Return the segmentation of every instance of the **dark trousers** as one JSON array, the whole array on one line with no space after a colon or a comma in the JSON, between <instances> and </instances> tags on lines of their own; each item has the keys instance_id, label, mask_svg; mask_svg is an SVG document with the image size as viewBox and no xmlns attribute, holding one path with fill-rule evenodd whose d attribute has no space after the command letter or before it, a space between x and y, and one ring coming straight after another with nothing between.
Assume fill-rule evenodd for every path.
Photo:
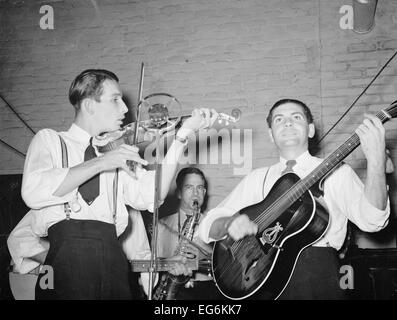
<instances>
[{"instance_id":1,"label":"dark trousers","mask_svg":"<svg viewBox=\"0 0 397 320\"><path fill-rule=\"evenodd\" d=\"M336 250L329 247L307 247L300 255L289 283L282 294L278 299L283 300L301 300L305 299L310 300L340 300L347 299L347 293L340 286L340 265Z\"/></svg>"},{"instance_id":2,"label":"dark trousers","mask_svg":"<svg viewBox=\"0 0 397 320\"><path fill-rule=\"evenodd\" d=\"M44 265L53 267L53 289L48 288L49 273L40 274L36 286L36 299L89 299L93 300L106 299L132 299L129 283L129 264L118 241L114 225L98 221L88 220L63 220L50 227L48 231L48 238L51 245Z\"/></svg>"}]
</instances>

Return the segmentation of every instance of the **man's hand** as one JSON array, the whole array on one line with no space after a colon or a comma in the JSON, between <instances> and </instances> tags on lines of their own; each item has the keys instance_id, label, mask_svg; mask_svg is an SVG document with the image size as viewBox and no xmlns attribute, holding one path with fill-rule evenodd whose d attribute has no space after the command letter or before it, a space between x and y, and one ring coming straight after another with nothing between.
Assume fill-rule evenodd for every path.
<instances>
[{"instance_id":1,"label":"man's hand","mask_svg":"<svg viewBox=\"0 0 397 320\"><path fill-rule=\"evenodd\" d=\"M231 238L236 241L239 240L244 237L250 235L255 235L258 231L258 227L255 223L251 221L247 215L243 214L241 215L240 215L235 218L230 218L232 219L226 226L227 231Z\"/></svg>"},{"instance_id":2,"label":"man's hand","mask_svg":"<svg viewBox=\"0 0 397 320\"><path fill-rule=\"evenodd\" d=\"M198 259L198 255L199 253L198 249L186 241L183 241L181 247L181 254L182 256L187 258L188 259Z\"/></svg>"},{"instance_id":3,"label":"man's hand","mask_svg":"<svg viewBox=\"0 0 397 320\"><path fill-rule=\"evenodd\" d=\"M218 113L213 109L203 108L193 110L191 117L184 121L181 127L178 131L177 135L181 138L187 138L188 135L201 129L205 129L211 127L218 117Z\"/></svg>"},{"instance_id":4,"label":"man's hand","mask_svg":"<svg viewBox=\"0 0 397 320\"><path fill-rule=\"evenodd\" d=\"M378 118L373 115L365 114L366 119L364 119L363 123L357 128L355 132L359 136L363 152L367 160L367 168L376 172L383 173L385 172L386 155L385 148L385 130L382 123Z\"/></svg>"},{"instance_id":5,"label":"man's hand","mask_svg":"<svg viewBox=\"0 0 397 320\"><path fill-rule=\"evenodd\" d=\"M191 276L192 274L192 270L185 265L187 261L187 258L180 255L178 255L171 257L170 260L179 260L180 262L181 263L176 263L173 268L169 271L170 273L176 276L182 275L187 276Z\"/></svg>"},{"instance_id":6,"label":"man's hand","mask_svg":"<svg viewBox=\"0 0 397 320\"><path fill-rule=\"evenodd\" d=\"M385 131L385 130L380 120L376 116L365 114L366 118L361 125L357 128L356 132L360 139L362 149L367 159L367 174L364 189L365 196L372 205L380 210L384 210L387 205L387 192L386 177L385 173L386 169Z\"/></svg>"},{"instance_id":7,"label":"man's hand","mask_svg":"<svg viewBox=\"0 0 397 320\"><path fill-rule=\"evenodd\" d=\"M103 167L103 171L116 169L117 168L121 168L129 174L134 177L135 177L134 173L131 171L127 165L127 160L133 161L139 164L146 165L149 163L140 157L138 152L139 150L137 147L123 144L117 148L102 155L99 159L101 159Z\"/></svg>"}]
</instances>

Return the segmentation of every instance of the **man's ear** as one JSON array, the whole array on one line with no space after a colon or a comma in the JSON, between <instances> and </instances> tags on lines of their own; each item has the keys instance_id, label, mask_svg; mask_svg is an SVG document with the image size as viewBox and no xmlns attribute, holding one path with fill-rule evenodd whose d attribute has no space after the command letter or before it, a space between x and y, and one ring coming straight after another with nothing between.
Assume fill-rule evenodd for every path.
<instances>
[{"instance_id":1,"label":"man's ear","mask_svg":"<svg viewBox=\"0 0 397 320\"><path fill-rule=\"evenodd\" d=\"M274 138L272 132L272 130L270 129L268 129L269 136L272 142L275 143Z\"/></svg>"},{"instance_id":2,"label":"man's ear","mask_svg":"<svg viewBox=\"0 0 397 320\"><path fill-rule=\"evenodd\" d=\"M93 99L89 98L86 98L82 100L81 105L81 109L82 109L87 113L90 115L93 115L95 111L95 108Z\"/></svg>"},{"instance_id":3,"label":"man's ear","mask_svg":"<svg viewBox=\"0 0 397 320\"><path fill-rule=\"evenodd\" d=\"M315 134L315 127L313 123L310 123L309 126L308 136L309 138L313 138Z\"/></svg>"}]
</instances>

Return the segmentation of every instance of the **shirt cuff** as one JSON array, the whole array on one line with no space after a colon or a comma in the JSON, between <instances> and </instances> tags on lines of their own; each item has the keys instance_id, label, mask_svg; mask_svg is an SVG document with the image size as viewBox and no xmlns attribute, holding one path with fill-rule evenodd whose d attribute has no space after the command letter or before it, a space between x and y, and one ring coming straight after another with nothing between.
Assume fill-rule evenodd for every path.
<instances>
[{"instance_id":1,"label":"shirt cuff","mask_svg":"<svg viewBox=\"0 0 397 320\"><path fill-rule=\"evenodd\" d=\"M14 265L14 270L19 273L25 274L33 270L38 267L40 263L30 258L28 258L44 252L48 250L39 244L39 242L35 242L34 244L32 243L29 245L20 245L19 249L13 250L11 248L10 252L13 251L12 258Z\"/></svg>"},{"instance_id":2,"label":"shirt cuff","mask_svg":"<svg viewBox=\"0 0 397 320\"><path fill-rule=\"evenodd\" d=\"M362 221L365 221L364 225L360 227L363 231L370 232L376 232L381 230L387 226L390 213L390 202L388 197L387 202L386 209L381 210L372 205L364 195L362 198L361 207L362 217Z\"/></svg>"}]
</instances>

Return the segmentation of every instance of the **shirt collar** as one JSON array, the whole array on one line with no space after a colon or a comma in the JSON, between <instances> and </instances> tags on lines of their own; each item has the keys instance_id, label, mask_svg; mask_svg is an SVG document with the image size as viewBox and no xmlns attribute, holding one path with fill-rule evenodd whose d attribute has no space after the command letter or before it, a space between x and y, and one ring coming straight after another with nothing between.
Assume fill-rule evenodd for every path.
<instances>
[{"instance_id":1,"label":"shirt collar","mask_svg":"<svg viewBox=\"0 0 397 320\"><path fill-rule=\"evenodd\" d=\"M189 213L189 214L184 210L181 208L179 209L179 213L180 213L182 218L185 218L192 215Z\"/></svg>"},{"instance_id":2,"label":"shirt collar","mask_svg":"<svg viewBox=\"0 0 397 320\"><path fill-rule=\"evenodd\" d=\"M78 124L73 123L69 129L68 132L74 140L75 140L87 146L89 143L91 137L89 133L77 125Z\"/></svg>"},{"instance_id":3,"label":"shirt collar","mask_svg":"<svg viewBox=\"0 0 397 320\"><path fill-rule=\"evenodd\" d=\"M313 157L310 154L308 150L307 150L295 159L297 163L296 164L294 167L300 167L304 168L310 164ZM286 165L287 160L280 156L280 163L284 168Z\"/></svg>"}]
</instances>

